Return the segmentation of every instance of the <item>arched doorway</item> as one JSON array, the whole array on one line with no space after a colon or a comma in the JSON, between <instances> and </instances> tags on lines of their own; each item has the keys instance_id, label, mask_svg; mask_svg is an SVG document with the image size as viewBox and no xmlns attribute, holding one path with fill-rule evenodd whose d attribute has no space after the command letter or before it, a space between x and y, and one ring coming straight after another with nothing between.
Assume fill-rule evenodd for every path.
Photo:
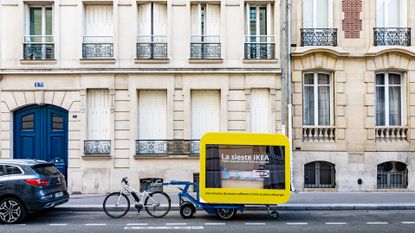
<instances>
[{"instance_id":1,"label":"arched doorway","mask_svg":"<svg viewBox=\"0 0 415 233\"><path fill-rule=\"evenodd\" d=\"M15 159L37 159L54 162L56 167L67 177L68 142L68 113L66 109L51 105L30 105L32 106L25 107L14 112L14 122L13 129L14 136L13 138L14 142L13 146Z\"/></svg>"}]
</instances>

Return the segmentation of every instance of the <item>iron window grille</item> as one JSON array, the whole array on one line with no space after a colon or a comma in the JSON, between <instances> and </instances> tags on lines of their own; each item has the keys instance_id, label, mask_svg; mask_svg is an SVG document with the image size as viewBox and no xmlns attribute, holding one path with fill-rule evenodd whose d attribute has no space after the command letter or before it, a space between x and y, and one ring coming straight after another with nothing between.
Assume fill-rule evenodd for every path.
<instances>
[{"instance_id":1,"label":"iron window grille","mask_svg":"<svg viewBox=\"0 0 415 233\"><path fill-rule=\"evenodd\" d=\"M167 37L165 36L158 36L150 35L148 36L137 36L136 51L136 55L137 59L167 59Z\"/></svg>"},{"instance_id":2,"label":"iron window grille","mask_svg":"<svg viewBox=\"0 0 415 233\"><path fill-rule=\"evenodd\" d=\"M50 60L54 59L55 55L54 40L54 36L50 35L25 35L24 37L23 52L23 59L26 60Z\"/></svg>"},{"instance_id":3,"label":"iron window grille","mask_svg":"<svg viewBox=\"0 0 415 233\"><path fill-rule=\"evenodd\" d=\"M113 58L114 52L113 37L111 36L83 36L82 51L82 56L84 59L88 59Z\"/></svg>"},{"instance_id":4,"label":"iron window grille","mask_svg":"<svg viewBox=\"0 0 415 233\"><path fill-rule=\"evenodd\" d=\"M335 165L327 162L320 161L318 162L312 162L305 165L304 187L307 188L335 188Z\"/></svg>"},{"instance_id":5,"label":"iron window grille","mask_svg":"<svg viewBox=\"0 0 415 233\"><path fill-rule=\"evenodd\" d=\"M220 36L215 36L197 35L193 35L191 38L191 42L190 57L193 59L220 59L221 57L221 49Z\"/></svg>"},{"instance_id":6,"label":"iron window grille","mask_svg":"<svg viewBox=\"0 0 415 233\"><path fill-rule=\"evenodd\" d=\"M111 141L109 140L85 140L84 143L84 154L87 155L110 155L111 151Z\"/></svg>"},{"instance_id":7,"label":"iron window grille","mask_svg":"<svg viewBox=\"0 0 415 233\"><path fill-rule=\"evenodd\" d=\"M156 139L152 140L136 140L136 156L162 156L177 155L181 155L198 156L200 148L200 140L161 140Z\"/></svg>"},{"instance_id":8,"label":"iron window grille","mask_svg":"<svg viewBox=\"0 0 415 233\"><path fill-rule=\"evenodd\" d=\"M245 59L275 59L275 36L259 35L246 35L245 38L244 48L245 52Z\"/></svg>"},{"instance_id":9,"label":"iron window grille","mask_svg":"<svg viewBox=\"0 0 415 233\"><path fill-rule=\"evenodd\" d=\"M406 189L408 184L408 172L407 165L401 162L390 161L378 165L377 168L377 188L380 189Z\"/></svg>"},{"instance_id":10,"label":"iron window grille","mask_svg":"<svg viewBox=\"0 0 415 233\"><path fill-rule=\"evenodd\" d=\"M302 28L301 31L301 46L337 46L337 28Z\"/></svg>"},{"instance_id":11,"label":"iron window grille","mask_svg":"<svg viewBox=\"0 0 415 233\"><path fill-rule=\"evenodd\" d=\"M411 28L405 27L376 27L372 30L374 30L374 46L411 46Z\"/></svg>"}]
</instances>

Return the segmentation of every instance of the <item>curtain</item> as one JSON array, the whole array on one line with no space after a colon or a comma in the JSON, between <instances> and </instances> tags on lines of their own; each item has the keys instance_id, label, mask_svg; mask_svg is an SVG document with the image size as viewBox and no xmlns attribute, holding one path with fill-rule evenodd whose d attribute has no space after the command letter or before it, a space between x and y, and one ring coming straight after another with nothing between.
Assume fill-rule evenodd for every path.
<instances>
[{"instance_id":1,"label":"curtain","mask_svg":"<svg viewBox=\"0 0 415 233\"><path fill-rule=\"evenodd\" d=\"M318 74L318 121L318 125L330 125L330 79L328 74Z\"/></svg>"},{"instance_id":2,"label":"curtain","mask_svg":"<svg viewBox=\"0 0 415 233\"><path fill-rule=\"evenodd\" d=\"M315 12L317 14L316 17L317 20L316 25L317 28L327 28L329 24L328 23L328 0L316 0L317 2L317 8Z\"/></svg>"},{"instance_id":3,"label":"curtain","mask_svg":"<svg viewBox=\"0 0 415 233\"><path fill-rule=\"evenodd\" d=\"M221 176L220 158L219 151L219 146L217 145L206 145L206 171L205 184L206 188L221 188Z\"/></svg>"},{"instance_id":4,"label":"curtain","mask_svg":"<svg viewBox=\"0 0 415 233\"><path fill-rule=\"evenodd\" d=\"M303 124L306 125L314 125L314 89L313 84L314 74L305 74L304 81L304 102L303 106L304 114Z\"/></svg>"},{"instance_id":5,"label":"curtain","mask_svg":"<svg viewBox=\"0 0 415 233\"><path fill-rule=\"evenodd\" d=\"M385 86L384 88L385 81L385 75L383 74L377 74L376 77L376 125L379 126L384 126L385 124Z\"/></svg>"},{"instance_id":6,"label":"curtain","mask_svg":"<svg viewBox=\"0 0 415 233\"><path fill-rule=\"evenodd\" d=\"M396 74L389 74L389 125L401 125L401 79L400 75Z\"/></svg>"},{"instance_id":7,"label":"curtain","mask_svg":"<svg viewBox=\"0 0 415 233\"><path fill-rule=\"evenodd\" d=\"M313 22L313 0L303 0L303 27L306 28L312 28L314 27Z\"/></svg>"},{"instance_id":8,"label":"curtain","mask_svg":"<svg viewBox=\"0 0 415 233\"><path fill-rule=\"evenodd\" d=\"M384 26L393 27L397 27L401 26L400 23L400 9L399 11L400 5L400 0L386 0L387 6L386 4L387 10L387 25Z\"/></svg>"}]
</instances>

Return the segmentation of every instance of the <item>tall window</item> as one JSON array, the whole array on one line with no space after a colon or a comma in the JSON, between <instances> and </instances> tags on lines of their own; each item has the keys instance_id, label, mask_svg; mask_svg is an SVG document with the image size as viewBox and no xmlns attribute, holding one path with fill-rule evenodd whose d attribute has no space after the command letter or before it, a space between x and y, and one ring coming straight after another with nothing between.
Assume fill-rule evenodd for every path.
<instances>
[{"instance_id":1,"label":"tall window","mask_svg":"<svg viewBox=\"0 0 415 233\"><path fill-rule=\"evenodd\" d=\"M305 125L327 125L332 125L332 84L331 75L326 73L306 73L304 76L304 86L303 109L304 114L303 123Z\"/></svg>"},{"instance_id":2,"label":"tall window","mask_svg":"<svg viewBox=\"0 0 415 233\"><path fill-rule=\"evenodd\" d=\"M405 27L407 24L407 0L376 0L376 27Z\"/></svg>"},{"instance_id":3,"label":"tall window","mask_svg":"<svg viewBox=\"0 0 415 233\"><path fill-rule=\"evenodd\" d=\"M304 180L304 187L307 188L334 188L335 186L335 168L334 164L322 161L316 161L318 162L313 162L306 164L305 163L304 169L305 167L304 175L305 173Z\"/></svg>"},{"instance_id":4,"label":"tall window","mask_svg":"<svg viewBox=\"0 0 415 233\"><path fill-rule=\"evenodd\" d=\"M220 91L200 90L195 90L191 92L191 124L192 126L191 131L191 135L192 139L200 139L205 133L212 132L220 132Z\"/></svg>"},{"instance_id":5,"label":"tall window","mask_svg":"<svg viewBox=\"0 0 415 233\"><path fill-rule=\"evenodd\" d=\"M110 100L109 91L104 89L91 89L87 91L87 140L110 140Z\"/></svg>"},{"instance_id":6,"label":"tall window","mask_svg":"<svg viewBox=\"0 0 415 233\"><path fill-rule=\"evenodd\" d=\"M269 90L267 89L255 89L251 90L251 115L250 113L251 119L250 118L251 123L250 125L251 127L251 132L261 132L266 133L270 132L269 121L270 114L269 95Z\"/></svg>"},{"instance_id":7,"label":"tall window","mask_svg":"<svg viewBox=\"0 0 415 233\"><path fill-rule=\"evenodd\" d=\"M156 36L163 36L167 35L167 5L160 3L155 3L151 2L151 3L138 4L138 35L143 36L147 36L151 35Z\"/></svg>"},{"instance_id":8,"label":"tall window","mask_svg":"<svg viewBox=\"0 0 415 233\"><path fill-rule=\"evenodd\" d=\"M403 100L402 91L402 79L400 74L392 73L383 73L379 74L376 74L376 126L393 126L402 125L402 98Z\"/></svg>"},{"instance_id":9,"label":"tall window","mask_svg":"<svg viewBox=\"0 0 415 233\"><path fill-rule=\"evenodd\" d=\"M333 0L303 0L303 28L331 28L333 25L333 18L332 14L333 10Z\"/></svg>"},{"instance_id":10,"label":"tall window","mask_svg":"<svg viewBox=\"0 0 415 233\"><path fill-rule=\"evenodd\" d=\"M247 35L251 36L251 42L257 41L258 42L266 42L266 36L271 34L271 4L265 5L256 5L250 6L252 5L247 4L247 19L248 17L247 26Z\"/></svg>"}]
</instances>

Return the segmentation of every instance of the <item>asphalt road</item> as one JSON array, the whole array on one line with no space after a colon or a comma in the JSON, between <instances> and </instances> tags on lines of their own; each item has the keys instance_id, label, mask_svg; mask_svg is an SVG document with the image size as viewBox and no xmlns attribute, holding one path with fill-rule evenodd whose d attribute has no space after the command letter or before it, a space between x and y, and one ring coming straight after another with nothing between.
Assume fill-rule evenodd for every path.
<instances>
[{"instance_id":1,"label":"asphalt road","mask_svg":"<svg viewBox=\"0 0 415 233\"><path fill-rule=\"evenodd\" d=\"M210 232L214 233L237 232L253 232L257 233L264 232L325 232L329 233L338 232L400 232L415 232L415 210L405 211L281 211L279 220L270 219L264 212L247 212L237 215L230 221L224 221L200 211L191 219L182 219L177 211L171 212L165 217L160 219L153 218L144 213L138 216L132 211L122 219L111 219L102 212L71 212L51 211L29 216L28 220L24 224L14 225L0 225L0 233L11 232L15 233L56 232L66 232L70 233L81 232L155 232Z\"/></svg>"}]
</instances>

